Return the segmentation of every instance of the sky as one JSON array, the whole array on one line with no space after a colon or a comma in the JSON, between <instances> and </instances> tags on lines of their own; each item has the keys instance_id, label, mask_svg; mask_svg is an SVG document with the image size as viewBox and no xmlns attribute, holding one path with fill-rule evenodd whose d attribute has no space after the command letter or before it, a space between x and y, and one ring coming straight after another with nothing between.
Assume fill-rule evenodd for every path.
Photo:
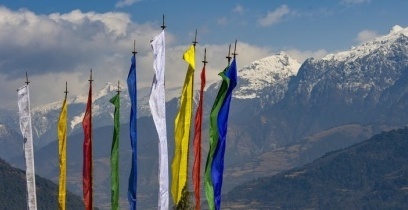
<instances>
[{"instance_id":1,"label":"sky","mask_svg":"<svg viewBox=\"0 0 408 210\"><path fill-rule=\"evenodd\" d=\"M30 93L32 107L40 106L48 103L63 100L66 81L68 85L68 99L87 94L89 85L88 81L90 69L93 71L94 87L95 92L109 82L126 84L134 42L137 52L137 74L138 88L149 88L153 77L153 59L150 40L160 33L164 14L166 45L166 93L168 99L179 94L188 66L182 59L182 54L191 45L197 29L196 64L195 80L197 88L205 49L207 49L207 84L220 81L218 74L227 64L226 58L229 46L237 40L237 63L239 70L254 61L283 51L293 58L301 62L310 57L320 58L327 54L339 52L386 34L395 24L408 28L408 0L334 0L328 1L310 0L256 0L252 1L244 0L169 1L161 0L72 0L66 1L44 0L0 0L0 109L17 109L17 89L24 85L26 71L30 81Z\"/></svg>"}]
</instances>

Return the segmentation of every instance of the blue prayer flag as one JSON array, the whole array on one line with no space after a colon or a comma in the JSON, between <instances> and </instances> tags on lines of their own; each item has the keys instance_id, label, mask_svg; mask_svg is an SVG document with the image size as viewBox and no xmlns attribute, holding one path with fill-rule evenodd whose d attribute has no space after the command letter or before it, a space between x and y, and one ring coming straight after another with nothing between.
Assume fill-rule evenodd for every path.
<instances>
[{"instance_id":1,"label":"blue prayer flag","mask_svg":"<svg viewBox=\"0 0 408 210\"><path fill-rule=\"evenodd\" d=\"M228 119L230 104L232 96L232 90L236 87L237 83L237 71L236 62L235 57L228 69L220 74L223 77L227 77L229 82L227 92L219 112L217 118L218 134L218 140L214 155L212 166L211 174L213 183L214 193L214 197L215 209L219 210L221 205L221 191L223 178L224 162L224 157L226 145L226 139L228 123Z\"/></svg>"},{"instance_id":2,"label":"blue prayer flag","mask_svg":"<svg viewBox=\"0 0 408 210\"><path fill-rule=\"evenodd\" d=\"M131 100L130 124L130 137L132 152L131 170L130 172L128 188L128 197L129 205L131 210L136 210L136 203L137 181L137 95L136 72L136 58L134 53L131 60L131 65L128 76L127 81L129 96Z\"/></svg>"}]
</instances>

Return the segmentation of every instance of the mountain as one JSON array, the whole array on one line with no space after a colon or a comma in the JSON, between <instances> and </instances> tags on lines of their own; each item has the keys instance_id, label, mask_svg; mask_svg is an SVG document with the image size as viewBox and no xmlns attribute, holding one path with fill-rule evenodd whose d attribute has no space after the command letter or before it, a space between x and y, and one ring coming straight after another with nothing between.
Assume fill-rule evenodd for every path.
<instances>
[{"instance_id":1,"label":"mountain","mask_svg":"<svg viewBox=\"0 0 408 210\"><path fill-rule=\"evenodd\" d=\"M370 139L345 149L331 152L305 166L284 172L274 176L261 178L238 186L224 196L223 209L408 209L408 152L408 127L383 133L376 135Z\"/></svg>"},{"instance_id":2,"label":"mountain","mask_svg":"<svg viewBox=\"0 0 408 210\"><path fill-rule=\"evenodd\" d=\"M34 145L36 148L40 148L55 140L58 119L61 109L62 101L58 101L38 107L34 107L31 111L32 119ZM93 126L97 127L109 125L112 121L113 106L109 103L109 99L116 93L117 88L118 87L108 82L102 89L95 93L93 93L93 117L94 121ZM82 131L81 123L85 112L85 108L88 95L82 95L68 100L68 130L69 134L77 133ZM150 111L148 107L148 96L150 88L141 88L138 93L138 117L148 116L150 115ZM1 110L0 123L6 124L10 128L19 131L18 116L18 111L12 110ZM123 123L127 122L130 111L130 102L127 89L123 88L121 95L121 122Z\"/></svg>"},{"instance_id":3,"label":"mountain","mask_svg":"<svg viewBox=\"0 0 408 210\"><path fill-rule=\"evenodd\" d=\"M238 113L250 116L279 101L283 98L288 88L288 83L291 78L296 75L300 67L300 63L282 51L277 54L257 60L249 64L238 70L238 83L233 95L234 101L234 107L232 110L231 117L235 116L234 113ZM212 102L218 91L220 83L215 83L210 85L206 91L206 98L211 98L205 102L211 101Z\"/></svg>"},{"instance_id":4,"label":"mountain","mask_svg":"<svg viewBox=\"0 0 408 210\"><path fill-rule=\"evenodd\" d=\"M273 136L274 145L284 145L303 137L330 128L347 124L383 124L402 127L407 123L408 117L405 113L404 108L408 103L407 87L408 71L408 29L395 26L389 34L346 51L328 55L320 59L307 59L300 68L297 75L291 78L284 98L254 118L255 122L251 123L256 130L264 129L270 131L265 134L266 138Z\"/></svg>"},{"instance_id":5,"label":"mountain","mask_svg":"<svg viewBox=\"0 0 408 210\"><path fill-rule=\"evenodd\" d=\"M1 159L0 160L0 209L5 209L22 210L27 209L26 194L26 189L25 172L21 170L12 167ZM37 205L38 209L58 209L58 186L52 182L46 179L36 176L36 185ZM75 195L68 191L66 197L66 205L67 209L82 209L84 208L81 197Z\"/></svg>"},{"instance_id":6,"label":"mountain","mask_svg":"<svg viewBox=\"0 0 408 210\"><path fill-rule=\"evenodd\" d=\"M304 62L295 76L290 77L287 90L282 99L261 109L253 115L245 115L245 111L253 113L250 107L232 115L228 130L228 141L226 153L226 173L224 179L223 192L227 192L238 182L242 182L267 175L272 175L291 168L300 166L313 160L323 154L332 150L343 148L359 142L379 132L407 126L408 118L404 109L408 106L408 58L408 29L395 26L389 34L346 51L328 55L320 59L309 59ZM235 110L238 100L234 99L230 108Z\"/></svg>"},{"instance_id":7,"label":"mountain","mask_svg":"<svg viewBox=\"0 0 408 210\"><path fill-rule=\"evenodd\" d=\"M15 131L6 125L2 124L0 124L0 157L4 159L9 160L9 159L17 156L21 156L23 153L23 140L20 134Z\"/></svg>"}]
</instances>

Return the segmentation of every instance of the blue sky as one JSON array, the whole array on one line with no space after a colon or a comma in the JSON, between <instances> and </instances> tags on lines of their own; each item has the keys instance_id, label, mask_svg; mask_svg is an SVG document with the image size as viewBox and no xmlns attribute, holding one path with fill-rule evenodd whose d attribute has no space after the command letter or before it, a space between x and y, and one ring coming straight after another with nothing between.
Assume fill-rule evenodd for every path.
<instances>
[{"instance_id":1,"label":"blue sky","mask_svg":"<svg viewBox=\"0 0 408 210\"><path fill-rule=\"evenodd\" d=\"M204 48L207 48L209 62L208 67L208 82L215 82L219 79L217 74L226 64L225 56L230 43L238 39L238 68L243 67L252 61L284 51L294 58L301 62L310 57L318 58L330 53L346 50L351 47L385 34L395 25L408 27L408 0L333 0L329 1L309 0L268 1L228 0L220 1L210 0L202 1L126 0L122 1L108 0L67 0L63 1L47 0L2 0L0 4L0 98L0 108L13 108L15 104L15 90L23 84L25 71L30 75L33 106L62 99L63 85L68 80L71 98L86 93L86 78L91 67L94 71L96 89L108 82L116 83L119 79L123 85L128 72L130 55L135 39L138 53L139 87L149 87L152 76L152 58L149 40L159 33L163 14L165 15L166 31L166 85L169 90L176 90L181 86L187 65L182 61L181 56L193 39L195 30L198 30L197 67L200 71Z\"/></svg>"}]
</instances>

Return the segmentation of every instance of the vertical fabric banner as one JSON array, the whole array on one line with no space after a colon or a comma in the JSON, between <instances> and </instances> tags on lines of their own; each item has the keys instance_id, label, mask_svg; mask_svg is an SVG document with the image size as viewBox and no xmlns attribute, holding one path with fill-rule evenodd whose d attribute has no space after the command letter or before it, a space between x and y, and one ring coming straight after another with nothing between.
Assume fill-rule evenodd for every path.
<instances>
[{"instance_id":1,"label":"vertical fabric banner","mask_svg":"<svg viewBox=\"0 0 408 210\"><path fill-rule=\"evenodd\" d=\"M23 136L24 142L24 152L26 164L26 171L27 193L27 206L29 210L37 210L36 191L35 173L34 162L34 151L33 144L32 129L30 109L29 87L30 86L26 85L18 89L18 101L19 113L20 129Z\"/></svg>"},{"instance_id":2,"label":"vertical fabric banner","mask_svg":"<svg viewBox=\"0 0 408 210\"><path fill-rule=\"evenodd\" d=\"M165 83L164 79L165 73L165 34L163 29L162 32L158 35L151 41L151 45L153 50L154 60L153 66L154 72L154 76L149 100L149 104L151 111L152 116L156 127L159 139L159 192L158 209L167 210L169 206L169 191L168 164L167 132L166 127L165 97Z\"/></svg>"},{"instance_id":3,"label":"vertical fabric banner","mask_svg":"<svg viewBox=\"0 0 408 210\"><path fill-rule=\"evenodd\" d=\"M58 122L58 130L57 132L58 136L58 140L59 150L58 148L59 156L59 166L60 170L59 177L59 193L58 197L59 207L60 210L65 210L66 208L66 154L66 148L67 142L66 144L67 118L67 96L65 95L61 111Z\"/></svg>"},{"instance_id":4,"label":"vertical fabric banner","mask_svg":"<svg viewBox=\"0 0 408 210\"><path fill-rule=\"evenodd\" d=\"M111 166L111 209L114 210L118 210L119 208L119 150L120 120L120 100L119 93L117 93L110 101L114 106L115 107L114 114L114 124L113 137L111 151L111 156L110 160Z\"/></svg>"},{"instance_id":5,"label":"vertical fabric banner","mask_svg":"<svg viewBox=\"0 0 408 210\"><path fill-rule=\"evenodd\" d=\"M218 114L220 110L228 89L229 83L229 79L221 74L219 74L222 78L221 85L210 113L210 140L209 138L210 143L209 150L207 158L205 167L204 180L204 187L208 205L211 210L215 209L214 196L214 191L211 173L213 158L218 141L218 129L217 122Z\"/></svg>"},{"instance_id":6,"label":"vertical fabric banner","mask_svg":"<svg viewBox=\"0 0 408 210\"><path fill-rule=\"evenodd\" d=\"M232 97L232 90L236 87L237 83L237 74L236 59L234 58L230 66L227 71L221 72L221 76L228 78L229 84L227 92L218 115L217 122L219 137L216 148L214 153L214 157L211 170L214 189L214 195L215 209L219 210L221 206L221 191L223 178L224 162L224 157L226 145L226 139L228 123L229 110Z\"/></svg>"},{"instance_id":7,"label":"vertical fabric banner","mask_svg":"<svg viewBox=\"0 0 408 210\"><path fill-rule=\"evenodd\" d=\"M183 58L188 64L188 69L186 74L181 96L180 101L180 107L175 119L175 130L174 128L175 141L174 156L172 164L172 183L171 190L173 201L176 206L180 201L183 188L186 187L187 182L188 166L188 162L190 130L192 113L193 89L193 84L195 65L195 48L192 44L189 49L183 54Z\"/></svg>"},{"instance_id":8,"label":"vertical fabric banner","mask_svg":"<svg viewBox=\"0 0 408 210\"><path fill-rule=\"evenodd\" d=\"M127 81L129 95L131 103L130 120L130 129L129 127L130 135L130 140L132 152L131 169L128 182L128 193L127 193L129 205L129 209L134 210L136 209L137 179L137 94L136 71L136 58L134 53L131 59L131 65L128 76Z\"/></svg>"},{"instance_id":9,"label":"vertical fabric banner","mask_svg":"<svg viewBox=\"0 0 408 210\"><path fill-rule=\"evenodd\" d=\"M203 100L204 88L206 83L205 68L205 63L204 66L201 72L201 79L200 94L198 106L196 112L195 118L194 135L193 148L194 146L194 160L192 176L193 176L193 184L195 196L196 203L195 208L196 210L200 210L201 209L200 194L200 186L201 178L200 180L201 168L201 146L202 134L201 136L202 130L202 124L203 104Z\"/></svg>"},{"instance_id":10,"label":"vertical fabric banner","mask_svg":"<svg viewBox=\"0 0 408 210\"><path fill-rule=\"evenodd\" d=\"M92 210L93 206L92 195L93 197L92 188L92 132L92 84L90 79L90 85L88 99L86 107L86 111L82 123L84 133L83 152L83 196L85 208L87 210Z\"/></svg>"}]
</instances>

